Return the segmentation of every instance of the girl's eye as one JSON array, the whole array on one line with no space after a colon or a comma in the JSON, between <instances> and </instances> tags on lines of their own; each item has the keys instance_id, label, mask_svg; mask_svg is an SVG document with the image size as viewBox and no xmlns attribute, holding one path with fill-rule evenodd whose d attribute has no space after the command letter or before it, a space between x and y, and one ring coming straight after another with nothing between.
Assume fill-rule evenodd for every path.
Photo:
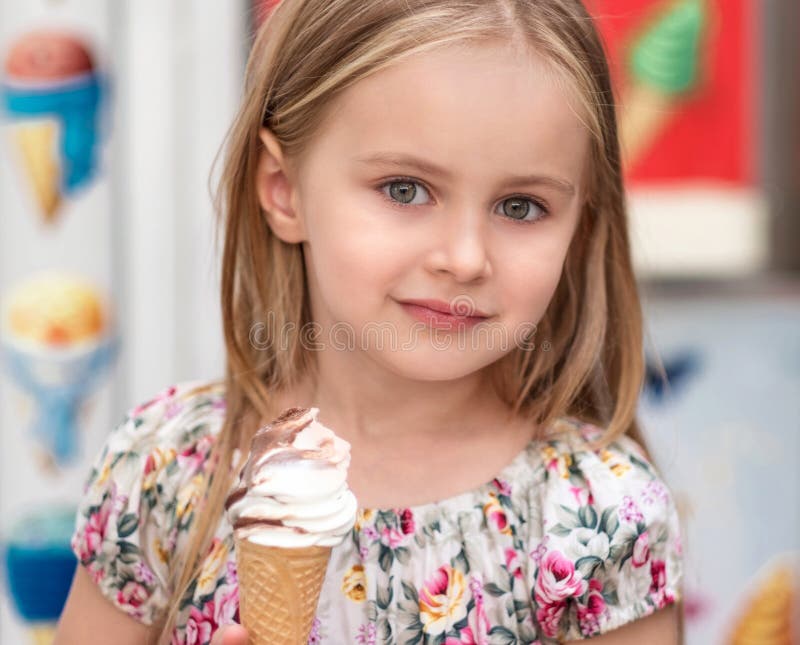
<instances>
[{"instance_id":1,"label":"girl's eye","mask_svg":"<svg viewBox=\"0 0 800 645\"><path fill-rule=\"evenodd\" d=\"M423 193L427 193L427 189L418 182L404 179L394 179L380 186L382 193L391 201L403 206L414 205L419 205L419 203L414 203L414 199L418 193L418 189L421 188ZM388 195L385 190L386 186L389 188Z\"/></svg>"},{"instance_id":2,"label":"girl's eye","mask_svg":"<svg viewBox=\"0 0 800 645\"><path fill-rule=\"evenodd\" d=\"M548 213L547 206L532 198L518 196L505 199L498 205L502 207L502 215L518 223L533 223L545 217ZM428 190L419 182L408 178L396 178L379 186L380 191L386 200L401 207L408 206L421 205L421 202L414 202L421 188L423 195L428 194Z\"/></svg>"},{"instance_id":3,"label":"girl's eye","mask_svg":"<svg viewBox=\"0 0 800 645\"><path fill-rule=\"evenodd\" d=\"M513 197L503 200L501 203L503 214L516 222L525 223L533 223L543 218L548 214L548 210L544 205L537 201L526 197Z\"/></svg>"}]
</instances>

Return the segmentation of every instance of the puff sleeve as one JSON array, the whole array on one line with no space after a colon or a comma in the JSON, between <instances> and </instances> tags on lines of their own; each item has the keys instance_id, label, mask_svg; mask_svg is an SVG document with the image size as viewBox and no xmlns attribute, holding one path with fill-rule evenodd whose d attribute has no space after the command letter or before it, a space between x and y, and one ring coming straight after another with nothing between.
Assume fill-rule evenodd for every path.
<instances>
[{"instance_id":1,"label":"puff sleeve","mask_svg":"<svg viewBox=\"0 0 800 645\"><path fill-rule=\"evenodd\" d=\"M565 641L586 639L612 630L680 600L683 573L680 522L672 494L637 442L626 436L619 437L605 448L593 451L584 440L599 433L599 429L590 426L572 437L549 442L546 450L543 498L543 540L534 557L537 562L531 594L537 608L536 617L544 636Z\"/></svg>"},{"instance_id":2,"label":"puff sleeve","mask_svg":"<svg viewBox=\"0 0 800 645\"><path fill-rule=\"evenodd\" d=\"M186 417L188 384L180 384L166 389L153 399L130 410L109 434L103 447L90 469L78 507L71 546L80 564L84 566L103 594L117 607L140 622L150 625L157 620L169 599L169 563L181 533L187 533L200 481L197 477L208 449L208 437L203 437L203 423L188 427Z\"/></svg>"}]
</instances>

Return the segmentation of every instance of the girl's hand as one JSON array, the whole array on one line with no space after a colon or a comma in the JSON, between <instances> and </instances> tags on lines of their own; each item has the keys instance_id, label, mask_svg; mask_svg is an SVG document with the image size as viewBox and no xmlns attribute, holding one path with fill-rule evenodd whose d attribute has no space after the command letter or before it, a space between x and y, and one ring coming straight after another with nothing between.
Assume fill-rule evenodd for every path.
<instances>
[{"instance_id":1,"label":"girl's hand","mask_svg":"<svg viewBox=\"0 0 800 645\"><path fill-rule=\"evenodd\" d=\"M209 645L248 645L248 634L245 628L237 624L229 624L223 626L216 631Z\"/></svg>"}]
</instances>

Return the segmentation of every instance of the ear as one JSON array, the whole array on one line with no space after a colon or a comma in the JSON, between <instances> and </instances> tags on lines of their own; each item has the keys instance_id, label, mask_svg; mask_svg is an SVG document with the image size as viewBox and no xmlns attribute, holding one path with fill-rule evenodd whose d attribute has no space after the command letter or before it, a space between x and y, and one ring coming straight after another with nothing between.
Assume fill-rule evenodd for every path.
<instances>
[{"instance_id":1,"label":"ear","mask_svg":"<svg viewBox=\"0 0 800 645\"><path fill-rule=\"evenodd\" d=\"M295 192L280 144L271 131L266 128L261 128L259 135L263 145L260 151L256 174L256 187L258 199L271 230L282 240L288 243L298 243L306 239L305 228L296 208Z\"/></svg>"}]
</instances>

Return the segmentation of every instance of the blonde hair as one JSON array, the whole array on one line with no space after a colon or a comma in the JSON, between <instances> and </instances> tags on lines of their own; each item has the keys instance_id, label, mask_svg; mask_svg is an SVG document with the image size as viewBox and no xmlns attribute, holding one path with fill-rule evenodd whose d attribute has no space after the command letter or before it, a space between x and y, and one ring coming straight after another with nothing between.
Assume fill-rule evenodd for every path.
<instances>
[{"instance_id":1,"label":"blonde hair","mask_svg":"<svg viewBox=\"0 0 800 645\"><path fill-rule=\"evenodd\" d=\"M173 595L160 625L161 642L168 642L182 602L189 594L219 521L225 497L237 472L232 462L235 449L246 450L258 425L276 416L274 393L292 386L313 367L312 356L295 333L288 348L279 351L278 331L293 323L300 330L310 319L301 245L285 243L271 232L256 196L255 175L261 145L259 130L265 124L280 142L290 167L299 166L334 97L361 79L413 55L452 43L502 39L523 42L547 61L579 98L591 139L589 190L556 292L535 334L551 343L549 350L515 348L493 366L494 383L513 410L545 429L566 414L605 428L597 448L626 433L646 448L635 415L644 375L642 314L630 254L615 111L607 60L592 20L579 0L283 0L260 27L248 61L243 101L228 136L217 206L220 231L224 232L221 285L221 300L227 357L225 381L228 414L219 435L203 501L188 547L171 562ZM252 322L270 320L263 346L255 347L250 338Z\"/></svg>"}]
</instances>

